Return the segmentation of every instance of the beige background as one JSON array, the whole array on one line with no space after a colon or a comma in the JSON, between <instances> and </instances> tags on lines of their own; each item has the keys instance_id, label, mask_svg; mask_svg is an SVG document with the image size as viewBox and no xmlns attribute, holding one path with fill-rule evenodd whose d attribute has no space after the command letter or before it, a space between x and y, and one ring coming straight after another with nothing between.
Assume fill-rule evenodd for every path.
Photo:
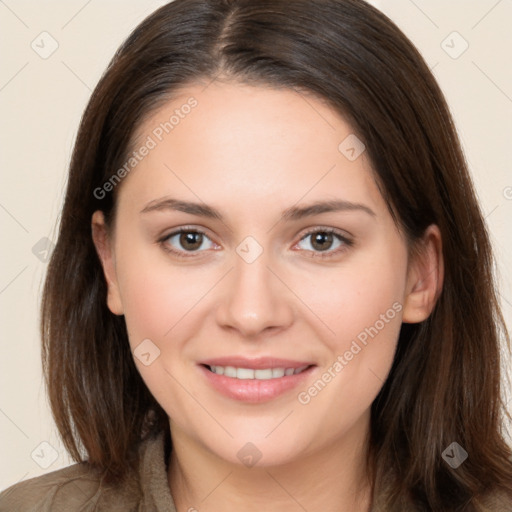
<instances>
[{"instance_id":1,"label":"beige background","mask_svg":"<svg viewBox=\"0 0 512 512\"><path fill-rule=\"evenodd\" d=\"M0 269L0 301L2 341L0 363L0 490L18 481L67 466L71 463L59 440L47 406L40 368L40 350L38 329L40 292L45 270L45 237L55 240L55 228L61 205L70 153L81 114L91 92L118 45L143 18L165 2L153 0L93 0L49 1L0 0L0 49L2 61L0 69L0 164L2 184L0 190L0 220L3 246ZM512 328L512 240L510 226L512 215L512 41L512 2L508 0L384 0L374 2L399 25L418 47L439 81L454 115L486 217L499 264L502 303L508 326ZM52 50L52 44L59 46L50 57L43 53Z\"/></svg>"}]
</instances>

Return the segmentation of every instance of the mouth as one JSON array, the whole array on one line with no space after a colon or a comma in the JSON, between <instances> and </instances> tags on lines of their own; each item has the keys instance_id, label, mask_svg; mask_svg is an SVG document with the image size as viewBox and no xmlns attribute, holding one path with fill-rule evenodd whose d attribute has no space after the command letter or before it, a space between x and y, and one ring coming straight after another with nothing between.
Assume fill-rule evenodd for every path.
<instances>
[{"instance_id":1,"label":"mouth","mask_svg":"<svg viewBox=\"0 0 512 512\"><path fill-rule=\"evenodd\" d=\"M295 388L312 374L317 365L311 362L287 360L271 358L248 359L236 357L211 360L202 362L198 366L205 378L207 383L216 391L224 396L235 400L254 404L269 401L287 393Z\"/></svg>"}]
</instances>

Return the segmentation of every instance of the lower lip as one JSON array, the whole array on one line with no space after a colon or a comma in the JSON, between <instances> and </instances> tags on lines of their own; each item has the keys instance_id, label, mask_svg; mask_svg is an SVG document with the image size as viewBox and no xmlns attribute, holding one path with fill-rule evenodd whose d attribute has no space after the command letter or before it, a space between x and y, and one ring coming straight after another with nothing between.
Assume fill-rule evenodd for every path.
<instances>
[{"instance_id":1,"label":"lower lip","mask_svg":"<svg viewBox=\"0 0 512 512\"><path fill-rule=\"evenodd\" d=\"M198 366L213 387L222 394L232 399L249 403L259 403L269 401L295 388L309 376L315 367L311 366L300 373L267 380L249 379L240 379L232 378L217 374L212 372L202 364Z\"/></svg>"}]
</instances>

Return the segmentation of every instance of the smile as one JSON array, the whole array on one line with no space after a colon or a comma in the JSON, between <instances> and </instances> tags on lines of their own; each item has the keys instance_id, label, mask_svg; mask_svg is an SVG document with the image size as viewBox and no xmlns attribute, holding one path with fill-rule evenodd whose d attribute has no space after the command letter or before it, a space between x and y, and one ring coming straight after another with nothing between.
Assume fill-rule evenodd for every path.
<instances>
[{"instance_id":1,"label":"smile","mask_svg":"<svg viewBox=\"0 0 512 512\"><path fill-rule=\"evenodd\" d=\"M287 395L294 396L290 393L299 386L304 386L306 379L312 378L313 373L319 368L316 364L306 361L295 361L287 359L280 359L265 357L254 359L238 357L225 357L202 361L197 367L203 376L205 384L218 394L233 400L253 404L264 403L280 397L284 399Z\"/></svg>"}]
</instances>

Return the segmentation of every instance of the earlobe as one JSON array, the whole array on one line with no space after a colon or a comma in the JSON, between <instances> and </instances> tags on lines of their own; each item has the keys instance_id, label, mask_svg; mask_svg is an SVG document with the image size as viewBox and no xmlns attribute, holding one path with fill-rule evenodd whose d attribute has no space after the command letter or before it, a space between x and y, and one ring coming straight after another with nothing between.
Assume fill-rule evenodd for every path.
<instances>
[{"instance_id":1,"label":"earlobe","mask_svg":"<svg viewBox=\"0 0 512 512\"><path fill-rule=\"evenodd\" d=\"M442 240L439 228L435 225L431 225L427 229L418 248L409 264L407 282L402 321L406 323L418 323L428 318L432 311L442 290L444 275L444 268L442 248Z\"/></svg>"},{"instance_id":2,"label":"earlobe","mask_svg":"<svg viewBox=\"0 0 512 512\"><path fill-rule=\"evenodd\" d=\"M124 314L118 286L115 264L115 259L112 247L112 241L106 226L103 212L98 210L93 214L91 222L92 237L99 259L100 259L107 285L107 305L113 314L120 315Z\"/></svg>"}]
</instances>

